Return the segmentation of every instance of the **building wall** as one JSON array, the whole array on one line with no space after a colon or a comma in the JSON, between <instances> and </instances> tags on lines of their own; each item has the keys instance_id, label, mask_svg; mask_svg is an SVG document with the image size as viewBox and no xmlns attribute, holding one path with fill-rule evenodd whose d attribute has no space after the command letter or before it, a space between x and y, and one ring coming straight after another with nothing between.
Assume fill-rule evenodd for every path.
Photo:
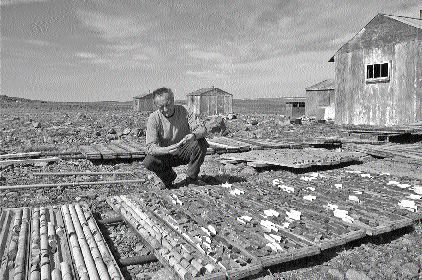
<instances>
[{"instance_id":1,"label":"building wall","mask_svg":"<svg viewBox=\"0 0 422 280\"><path fill-rule=\"evenodd\" d=\"M154 111L155 109L152 98L134 98L133 101L133 108L134 110L139 112L144 111Z\"/></svg>"},{"instance_id":2,"label":"building wall","mask_svg":"<svg viewBox=\"0 0 422 280\"><path fill-rule=\"evenodd\" d=\"M220 114L225 115L233 112L232 107L232 96L228 94L202 94L204 95L188 96L188 109L198 115L200 114L205 115L215 115Z\"/></svg>"},{"instance_id":3,"label":"building wall","mask_svg":"<svg viewBox=\"0 0 422 280\"><path fill-rule=\"evenodd\" d=\"M339 52L335 55L335 73L336 77L335 86L336 95L335 108L335 123L343 124L396 125L410 123L422 119L422 109L421 105L422 93L422 41L417 39L387 45L379 47L357 49L347 53ZM366 64L391 61L391 74L389 82L373 83L365 83Z\"/></svg>"},{"instance_id":4,"label":"building wall","mask_svg":"<svg viewBox=\"0 0 422 280\"><path fill-rule=\"evenodd\" d=\"M324 119L325 115L325 111L328 106L334 108L335 104L335 91L332 89L328 89L326 90L318 90L306 91L306 100L305 115L309 117L315 117L318 119Z\"/></svg>"}]
</instances>

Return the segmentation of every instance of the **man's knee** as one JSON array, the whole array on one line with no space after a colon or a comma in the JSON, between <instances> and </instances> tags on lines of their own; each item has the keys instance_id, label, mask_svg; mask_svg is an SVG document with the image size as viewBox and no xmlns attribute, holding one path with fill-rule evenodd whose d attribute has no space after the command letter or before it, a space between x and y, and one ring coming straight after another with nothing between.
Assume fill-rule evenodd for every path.
<instances>
[{"instance_id":1,"label":"man's knee","mask_svg":"<svg viewBox=\"0 0 422 280\"><path fill-rule=\"evenodd\" d=\"M200 152L204 154L206 154L207 149L209 146L209 145L205 138L202 138L200 139L197 140L198 145L197 143Z\"/></svg>"},{"instance_id":2,"label":"man's knee","mask_svg":"<svg viewBox=\"0 0 422 280\"><path fill-rule=\"evenodd\" d=\"M151 155L147 155L144 160L143 163L144 167L148 170L153 170L155 165L156 159Z\"/></svg>"}]
</instances>

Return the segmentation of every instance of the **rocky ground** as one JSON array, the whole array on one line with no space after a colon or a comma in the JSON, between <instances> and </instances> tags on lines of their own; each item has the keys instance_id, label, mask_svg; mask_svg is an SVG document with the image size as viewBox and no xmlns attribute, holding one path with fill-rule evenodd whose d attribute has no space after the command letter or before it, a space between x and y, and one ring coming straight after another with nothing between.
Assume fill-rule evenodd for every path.
<instances>
[{"instance_id":1,"label":"rocky ground","mask_svg":"<svg viewBox=\"0 0 422 280\"><path fill-rule=\"evenodd\" d=\"M143 141L145 125L147 114L133 112L129 107L104 104L100 105L69 105L44 103L28 104L8 104L0 109L0 152L7 153L27 151L78 151L78 145L105 142L119 138ZM421 277L422 261L422 224L418 223L413 227L404 229L380 236L361 240L345 246L329 250L320 256L299 260L268 269L252 279L417 279ZM83 159L63 160L47 165L16 165L0 169L0 185L8 185L84 181L111 180L112 176L84 176L50 177L34 176L33 172L96 171L129 171L134 173L136 177L143 178L145 182L124 185L77 187L0 191L0 207L13 207L68 203L76 201L83 201L89 204L92 210L100 218L111 217L115 215L105 200L107 196L118 194L132 194L141 189L155 189L156 177L143 168L141 161L123 162L94 163ZM312 139L318 137L337 137L343 135L340 127L330 124L313 123L301 125L291 125L287 118L277 115L251 114L245 115L239 114L237 119L226 121L227 135L255 138L298 139ZM269 169L257 170L243 164L221 164L218 155L207 156L201 172L202 179L208 184L218 184L228 181L238 185L247 184L258 186L275 178L294 179L300 175L281 169L273 170ZM134 232L124 224L103 226L103 233L117 259L146 254L148 251ZM345 167L377 174L388 171L395 178L421 185L420 166L413 164L376 159L369 159L364 164ZM165 271L159 263L155 262L144 265L135 265L124 268L123 272L129 279L166 278ZM184 166L175 169L179 175L177 181L183 180ZM131 175L121 175L116 179L133 179Z\"/></svg>"}]
</instances>

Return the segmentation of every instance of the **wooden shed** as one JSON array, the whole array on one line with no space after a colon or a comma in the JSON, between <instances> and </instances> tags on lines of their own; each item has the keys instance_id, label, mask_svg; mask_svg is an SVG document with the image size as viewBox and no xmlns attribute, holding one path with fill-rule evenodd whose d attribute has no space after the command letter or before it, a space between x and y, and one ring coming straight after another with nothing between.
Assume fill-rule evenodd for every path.
<instances>
[{"instance_id":1,"label":"wooden shed","mask_svg":"<svg viewBox=\"0 0 422 280\"><path fill-rule=\"evenodd\" d=\"M138 96L133 97L133 108L134 110L139 112L144 111L154 111L155 109L153 102L153 95L152 93L148 93L146 94L142 94Z\"/></svg>"},{"instance_id":2,"label":"wooden shed","mask_svg":"<svg viewBox=\"0 0 422 280\"><path fill-rule=\"evenodd\" d=\"M341 47L329 61L335 63L335 123L340 124L363 124L388 126L412 123L422 119L422 19L382 14L378 14L358 33L348 42Z\"/></svg>"},{"instance_id":3,"label":"wooden shed","mask_svg":"<svg viewBox=\"0 0 422 280\"><path fill-rule=\"evenodd\" d=\"M309 117L314 117L318 120L327 119L334 119L335 97L335 85L334 80L328 79L306 88L306 100L305 115Z\"/></svg>"},{"instance_id":4,"label":"wooden shed","mask_svg":"<svg viewBox=\"0 0 422 280\"><path fill-rule=\"evenodd\" d=\"M295 119L301 117L305 115L305 107L306 97L284 97L285 103L286 104L285 111L284 115L288 116L292 119Z\"/></svg>"},{"instance_id":5,"label":"wooden shed","mask_svg":"<svg viewBox=\"0 0 422 280\"><path fill-rule=\"evenodd\" d=\"M232 107L233 100L233 96L229 93L218 88L213 87L211 88L203 88L187 94L187 101L189 110L194 113L198 115L226 115L233 112L233 105Z\"/></svg>"}]
</instances>

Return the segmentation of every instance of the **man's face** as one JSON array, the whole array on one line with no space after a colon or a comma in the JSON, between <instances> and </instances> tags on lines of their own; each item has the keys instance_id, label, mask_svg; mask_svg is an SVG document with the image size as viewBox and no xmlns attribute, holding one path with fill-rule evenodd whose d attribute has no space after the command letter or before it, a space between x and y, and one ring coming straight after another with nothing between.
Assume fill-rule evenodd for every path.
<instances>
[{"instance_id":1,"label":"man's face","mask_svg":"<svg viewBox=\"0 0 422 280\"><path fill-rule=\"evenodd\" d=\"M157 107L164 116L169 117L173 115L174 111L174 97L172 93L170 93L166 92L160 96L156 96L154 100L154 102Z\"/></svg>"}]
</instances>

